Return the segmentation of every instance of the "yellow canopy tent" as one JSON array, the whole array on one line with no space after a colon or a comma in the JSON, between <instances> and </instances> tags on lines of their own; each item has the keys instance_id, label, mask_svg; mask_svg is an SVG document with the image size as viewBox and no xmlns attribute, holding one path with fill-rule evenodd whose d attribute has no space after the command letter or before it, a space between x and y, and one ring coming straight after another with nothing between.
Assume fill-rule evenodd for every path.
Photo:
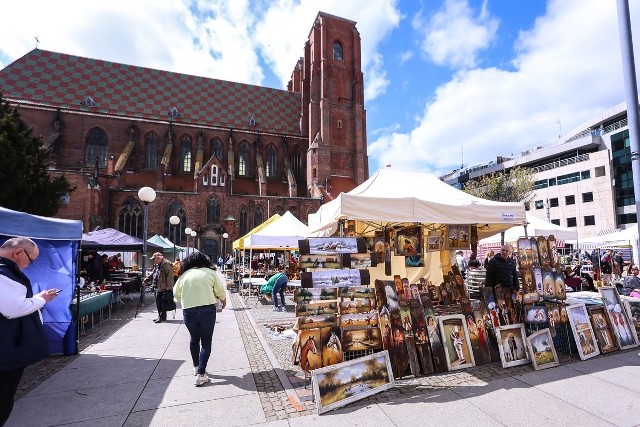
<instances>
[{"instance_id":1,"label":"yellow canopy tent","mask_svg":"<svg viewBox=\"0 0 640 427\"><path fill-rule=\"evenodd\" d=\"M244 250L245 248L244 242L245 238L250 236L255 233L261 230L273 222L281 218L281 215L275 214L269 218L261 224L255 227L246 234L233 242L232 248L235 250Z\"/></svg>"}]
</instances>

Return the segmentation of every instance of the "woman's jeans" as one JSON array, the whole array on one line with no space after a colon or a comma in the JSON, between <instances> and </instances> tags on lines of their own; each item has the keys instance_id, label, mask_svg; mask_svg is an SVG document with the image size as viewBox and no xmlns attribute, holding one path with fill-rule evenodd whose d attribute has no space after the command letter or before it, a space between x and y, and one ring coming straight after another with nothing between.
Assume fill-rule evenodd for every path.
<instances>
[{"instance_id":1,"label":"woman's jeans","mask_svg":"<svg viewBox=\"0 0 640 427\"><path fill-rule=\"evenodd\" d=\"M212 339L216 318L216 305L207 305L183 309L184 322L190 334L191 339L190 344L190 349L193 365L198 367L197 374L205 374L208 361L211 353Z\"/></svg>"},{"instance_id":2,"label":"woman's jeans","mask_svg":"<svg viewBox=\"0 0 640 427\"><path fill-rule=\"evenodd\" d=\"M277 281L274 286L272 290L272 296L275 307L278 308L278 303L277 294L280 294L282 305L284 307L286 306L285 302L284 291L286 286L288 282L288 278L283 274Z\"/></svg>"}]
</instances>

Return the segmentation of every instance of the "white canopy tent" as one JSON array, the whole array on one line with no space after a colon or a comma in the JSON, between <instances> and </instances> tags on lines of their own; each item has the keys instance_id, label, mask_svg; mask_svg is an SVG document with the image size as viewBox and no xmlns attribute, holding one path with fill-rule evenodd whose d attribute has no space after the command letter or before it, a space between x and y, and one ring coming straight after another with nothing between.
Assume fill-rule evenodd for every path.
<instances>
[{"instance_id":1,"label":"white canopy tent","mask_svg":"<svg viewBox=\"0 0 640 427\"><path fill-rule=\"evenodd\" d=\"M473 196L446 184L434 175L426 173L401 171L387 168L379 170L366 181L347 193L342 193L335 199L321 206L317 213L309 215L309 225L310 235L320 237L333 235L337 229L339 220L344 219L377 223L381 225L392 223L454 224L478 224L478 234L480 238L490 236L518 224L524 224L526 220L524 203L509 203L490 201Z\"/></svg>"},{"instance_id":2,"label":"white canopy tent","mask_svg":"<svg viewBox=\"0 0 640 427\"><path fill-rule=\"evenodd\" d=\"M300 221L288 210L285 214L264 228L244 238L244 247L254 249L298 249L298 240L306 239L308 232L308 227Z\"/></svg>"},{"instance_id":3,"label":"white canopy tent","mask_svg":"<svg viewBox=\"0 0 640 427\"><path fill-rule=\"evenodd\" d=\"M632 254L634 262L638 262L638 227L636 222L629 227L623 230L607 234L582 239L570 243L577 244L579 249L614 248L630 247L632 250Z\"/></svg>"},{"instance_id":4,"label":"white canopy tent","mask_svg":"<svg viewBox=\"0 0 640 427\"><path fill-rule=\"evenodd\" d=\"M553 235L558 240L574 240L578 239L578 234L576 228L568 228L553 224L536 217L528 212L526 214L527 226L525 235L525 227L521 225L514 226L505 231L504 242L506 243L515 244L520 237L530 236L544 236ZM479 245L489 245L493 246L501 244L501 232L494 235L480 240Z\"/></svg>"}]
</instances>

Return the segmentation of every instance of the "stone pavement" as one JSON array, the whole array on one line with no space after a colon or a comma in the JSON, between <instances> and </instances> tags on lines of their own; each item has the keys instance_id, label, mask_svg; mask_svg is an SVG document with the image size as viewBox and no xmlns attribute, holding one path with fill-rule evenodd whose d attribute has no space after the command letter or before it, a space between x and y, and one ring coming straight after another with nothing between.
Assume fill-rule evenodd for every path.
<instances>
[{"instance_id":1,"label":"stone pavement","mask_svg":"<svg viewBox=\"0 0 640 427\"><path fill-rule=\"evenodd\" d=\"M640 360L637 349L601 356L585 361L564 357L559 367L536 372L528 365L503 370L497 363L448 373L398 380L394 388L322 415L317 415L310 394L297 367L291 364L291 341L284 335L274 333L264 325L294 324L293 306L290 302L286 313L273 313L270 306L245 300L235 293L229 295L230 306L218 314L212 354L208 369L213 383L198 388L194 386L188 347L189 338L179 309L175 320L156 325L151 321L155 316L153 305L146 307L134 320L132 308L121 309L109 319L81 336L81 355L69 357L55 356L27 369L15 408L7 426L98 425L102 426L261 425L276 426L399 425L565 425L569 424L596 425L640 426Z\"/></svg>"}]
</instances>

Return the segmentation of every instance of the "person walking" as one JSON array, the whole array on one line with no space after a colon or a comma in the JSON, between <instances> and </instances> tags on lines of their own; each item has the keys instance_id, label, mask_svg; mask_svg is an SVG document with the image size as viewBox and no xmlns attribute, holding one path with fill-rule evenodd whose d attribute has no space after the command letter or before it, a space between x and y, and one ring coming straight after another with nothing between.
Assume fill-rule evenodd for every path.
<instances>
[{"instance_id":1,"label":"person walking","mask_svg":"<svg viewBox=\"0 0 640 427\"><path fill-rule=\"evenodd\" d=\"M285 273L280 272L270 277L266 285L267 289L271 288L272 297L274 305L273 311L286 311L286 307L284 293L286 286L288 282L288 279ZM280 295L281 303L281 307L278 306L278 294Z\"/></svg>"},{"instance_id":2,"label":"person walking","mask_svg":"<svg viewBox=\"0 0 640 427\"><path fill-rule=\"evenodd\" d=\"M200 252L190 255L183 261L180 276L174 288L174 300L182 305L184 322L190 334L190 352L196 377L195 384L198 388L211 380L206 373L207 364L211 354L212 338L216 321L216 302L220 302L222 308L226 307L226 292L216 272L211 267L211 262L205 254Z\"/></svg>"},{"instance_id":3,"label":"person walking","mask_svg":"<svg viewBox=\"0 0 640 427\"><path fill-rule=\"evenodd\" d=\"M154 268L151 274L144 279L143 286L151 284L153 288L157 290L156 295L156 306L158 313L158 318L154 319L154 323L161 323L166 321L165 298L170 300L170 296L169 291L173 291L174 283L173 266L171 262L165 259L162 253L157 252L152 255L152 259L154 260Z\"/></svg>"},{"instance_id":4,"label":"person walking","mask_svg":"<svg viewBox=\"0 0 640 427\"><path fill-rule=\"evenodd\" d=\"M0 411L0 426L4 425L12 412L14 404L14 397L25 368L49 356L49 351L41 316L40 309L58 295L55 289L44 290L34 295L30 280L22 271L32 263L39 255L39 249L35 242L27 238L19 237L9 239L0 246Z\"/></svg>"},{"instance_id":5,"label":"person walking","mask_svg":"<svg viewBox=\"0 0 640 427\"><path fill-rule=\"evenodd\" d=\"M519 281L517 272L515 262L511 256L513 251L512 245L506 244L502 246L500 253L497 254L489 261L487 269L485 286L488 286L492 288L499 284L505 289L509 288L511 293L514 289L516 292L519 288Z\"/></svg>"}]
</instances>

